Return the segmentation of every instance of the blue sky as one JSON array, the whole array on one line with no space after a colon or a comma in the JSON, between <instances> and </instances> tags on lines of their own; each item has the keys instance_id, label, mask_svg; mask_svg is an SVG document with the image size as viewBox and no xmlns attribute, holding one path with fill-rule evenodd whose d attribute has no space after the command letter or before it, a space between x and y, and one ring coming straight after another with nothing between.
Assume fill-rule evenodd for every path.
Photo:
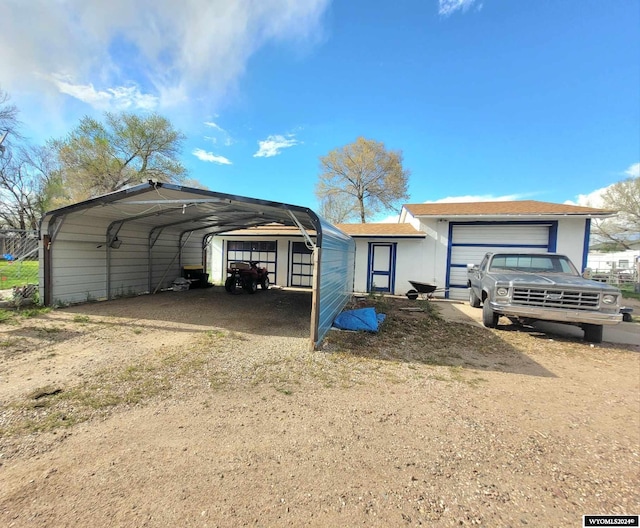
<instances>
[{"instance_id":1,"label":"blue sky","mask_svg":"<svg viewBox=\"0 0 640 528\"><path fill-rule=\"evenodd\" d=\"M526 199L596 204L599 190L640 172L640 3L636 0L340 0L184 0L179 3L172 0L0 0L0 85L18 106L25 133L34 143L65 136L85 114L99 117L105 110L154 111L164 115L187 136L182 159L193 177L212 190L318 208L314 193L319 170L318 157L361 136L384 142L387 148L403 150L405 167L411 171L408 202L455 200Z\"/></svg>"}]
</instances>

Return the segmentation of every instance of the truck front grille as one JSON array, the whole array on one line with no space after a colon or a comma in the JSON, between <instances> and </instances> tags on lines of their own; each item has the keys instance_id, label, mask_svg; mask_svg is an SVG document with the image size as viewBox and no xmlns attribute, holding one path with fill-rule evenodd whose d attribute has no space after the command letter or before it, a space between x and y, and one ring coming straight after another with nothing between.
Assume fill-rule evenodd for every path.
<instances>
[{"instance_id":1,"label":"truck front grille","mask_svg":"<svg viewBox=\"0 0 640 528\"><path fill-rule=\"evenodd\" d=\"M583 310L597 310L599 306L599 293L595 292L588 292L565 290L559 290L516 287L513 292L513 304L553 308L559 308Z\"/></svg>"}]
</instances>

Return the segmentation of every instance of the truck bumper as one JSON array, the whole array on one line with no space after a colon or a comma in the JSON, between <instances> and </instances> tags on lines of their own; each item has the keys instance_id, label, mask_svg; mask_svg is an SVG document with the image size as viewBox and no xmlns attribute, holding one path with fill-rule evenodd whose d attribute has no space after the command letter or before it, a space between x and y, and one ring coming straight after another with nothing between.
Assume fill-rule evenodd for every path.
<instances>
[{"instance_id":1,"label":"truck bumper","mask_svg":"<svg viewBox=\"0 0 640 528\"><path fill-rule=\"evenodd\" d=\"M506 305L494 302L490 302L490 306L495 312L505 316L518 317L539 320L554 321L564 323L579 323L599 325L614 325L622 322L622 314L618 313L614 314L610 314L598 312L589 312L576 310L541 308L528 306L522 306Z\"/></svg>"}]
</instances>

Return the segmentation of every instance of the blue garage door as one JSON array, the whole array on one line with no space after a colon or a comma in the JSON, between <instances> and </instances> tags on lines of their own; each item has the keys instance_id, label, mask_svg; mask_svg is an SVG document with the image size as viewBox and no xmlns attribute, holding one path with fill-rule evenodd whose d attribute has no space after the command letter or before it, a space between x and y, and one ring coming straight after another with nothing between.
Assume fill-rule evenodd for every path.
<instances>
[{"instance_id":1,"label":"blue garage door","mask_svg":"<svg viewBox=\"0 0 640 528\"><path fill-rule=\"evenodd\" d=\"M449 252L448 256L446 286L449 298L463 300L468 298L467 281L467 264L479 264L486 252L516 252L524 250L528 252L552 252L556 250L557 222L537 223L529 222L487 223L479 222L477 223L450 223L449 234Z\"/></svg>"}]
</instances>

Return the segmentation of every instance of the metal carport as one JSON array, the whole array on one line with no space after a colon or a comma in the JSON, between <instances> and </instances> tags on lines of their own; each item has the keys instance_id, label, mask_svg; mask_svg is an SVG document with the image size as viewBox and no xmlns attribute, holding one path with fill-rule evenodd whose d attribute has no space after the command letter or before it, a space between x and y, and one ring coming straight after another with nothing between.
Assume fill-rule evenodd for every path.
<instances>
[{"instance_id":1,"label":"metal carport","mask_svg":"<svg viewBox=\"0 0 640 528\"><path fill-rule=\"evenodd\" d=\"M355 244L351 238L309 209L304 207L149 181L150 182L48 212L42 218L40 228L40 298L48 306L156 292L169 287L186 262L199 261L206 267L206 249L211 237L224 232L272 223L297 227L308 246L313 250L314 268L310 333L311 347L317 347L330 327L334 318L344 307L353 291ZM315 238L309 235L309 231L315 231Z\"/></svg>"}]
</instances>

